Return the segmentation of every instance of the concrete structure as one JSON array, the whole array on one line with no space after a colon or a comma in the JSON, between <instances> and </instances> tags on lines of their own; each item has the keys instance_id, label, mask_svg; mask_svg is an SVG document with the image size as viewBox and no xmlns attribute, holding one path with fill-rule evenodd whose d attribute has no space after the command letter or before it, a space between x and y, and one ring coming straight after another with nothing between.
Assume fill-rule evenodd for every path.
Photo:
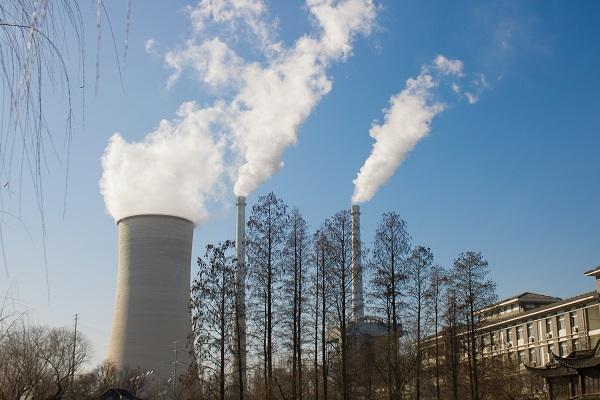
<instances>
[{"instance_id":1,"label":"concrete structure","mask_svg":"<svg viewBox=\"0 0 600 400\"><path fill-rule=\"evenodd\" d=\"M161 380L186 372L190 361L187 349L187 338L191 330L191 321L189 308L190 294L190 272L192 241L194 225L191 221L177 217L162 215L139 215L124 218L118 222L119 236L119 253L117 287L112 329L107 357L111 361L120 369L130 368L145 371L154 370Z\"/></svg>"},{"instance_id":2,"label":"concrete structure","mask_svg":"<svg viewBox=\"0 0 600 400\"><path fill-rule=\"evenodd\" d=\"M365 315L364 305L362 255L361 246L360 221L360 209L359 205L352 205L351 210L352 229L351 236L351 268L352 290L351 300L352 318L347 327L347 334L350 338L350 345L354 351L358 351L358 348L372 342L373 339L384 336L388 334L388 328L386 323L379 318Z\"/></svg>"},{"instance_id":3,"label":"concrete structure","mask_svg":"<svg viewBox=\"0 0 600 400\"><path fill-rule=\"evenodd\" d=\"M351 273L352 279L352 295L351 299L352 315L352 321L356 323L364 319L364 309L362 272L362 260L360 232L360 209L359 205L352 205L351 209L352 225L352 261Z\"/></svg>"},{"instance_id":4,"label":"concrete structure","mask_svg":"<svg viewBox=\"0 0 600 400\"><path fill-rule=\"evenodd\" d=\"M240 383L240 372L241 374L241 385L245 393L247 388L246 355L246 305L245 288L246 274L245 251L245 214L246 198L238 195L236 203L236 256L237 260L236 273L236 302L237 306L234 314L233 323L233 375L233 383L235 387L239 387Z\"/></svg>"}]
</instances>

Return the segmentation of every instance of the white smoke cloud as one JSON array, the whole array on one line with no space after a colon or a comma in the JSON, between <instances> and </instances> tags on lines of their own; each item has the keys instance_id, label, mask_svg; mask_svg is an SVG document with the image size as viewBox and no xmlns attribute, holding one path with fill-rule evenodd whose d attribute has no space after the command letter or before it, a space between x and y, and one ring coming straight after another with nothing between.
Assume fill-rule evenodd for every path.
<instances>
[{"instance_id":1,"label":"white smoke cloud","mask_svg":"<svg viewBox=\"0 0 600 400\"><path fill-rule=\"evenodd\" d=\"M171 87L180 76L184 68L190 67L196 71L198 79L210 87L215 88L236 84L242 72L243 65L243 61L228 45L218 38L215 38L198 45L192 41L188 42L183 50L167 52L165 56L165 62L173 71L167 82L167 87Z\"/></svg>"},{"instance_id":2,"label":"white smoke cloud","mask_svg":"<svg viewBox=\"0 0 600 400\"><path fill-rule=\"evenodd\" d=\"M370 130L370 136L375 139L371 153L359 171L354 182L355 187L352 199L353 203L360 203L370 200L381 186L386 183L417 143L430 132L432 119L445 109L445 104L436 101L432 91L439 85L439 78L431 71L431 66L424 66L420 74L415 78L408 79L405 87L401 92L391 97L389 107L384 112L385 118L383 124L374 124ZM443 75L451 75L459 77L463 75L463 63L459 60L450 60L440 55L435 58L433 68ZM460 91L460 87L456 83L452 86L454 91Z\"/></svg>"},{"instance_id":3,"label":"white smoke cloud","mask_svg":"<svg viewBox=\"0 0 600 400\"><path fill-rule=\"evenodd\" d=\"M178 118L173 121L162 120L156 130L147 135L142 142L127 143L118 132L112 136L102 158L103 173L100 182L101 192L104 198L108 213L117 221L127 216L141 214L162 214L178 216L189 219L197 224L205 220L207 216L206 202L215 194L224 169L223 160L224 143L212 134L213 125L218 123L223 111L223 105L218 103L212 108L199 109L192 101L181 105L177 113Z\"/></svg>"},{"instance_id":4,"label":"white smoke cloud","mask_svg":"<svg viewBox=\"0 0 600 400\"><path fill-rule=\"evenodd\" d=\"M285 149L297 142L298 129L324 95L330 91L332 84L327 75L327 69L334 61L348 57L351 53L353 39L358 33L368 34L374 22L376 11L372 0L306 0L307 8L319 30L318 34L301 36L288 50L276 41L271 33L268 40L269 46L260 46L266 58L265 62L245 62L219 39L204 39L202 44L188 43L185 49L167 54L166 62L174 71L169 80L171 84L178 78L185 67L194 68L199 80L210 86L225 84L238 84L238 91L230 102L228 129L232 142L232 146L241 161L234 184L235 195L248 195L283 166L282 156ZM221 22L228 28L245 24L253 34L261 39L273 24L263 21L266 9L259 0L202 1L195 7L188 10L194 25L198 31L205 31L208 23Z\"/></svg>"},{"instance_id":5,"label":"white smoke cloud","mask_svg":"<svg viewBox=\"0 0 600 400\"><path fill-rule=\"evenodd\" d=\"M235 195L248 195L283 166L282 155L287 147L296 143L299 125L305 120L321 98L331 90L332 84L326 73L330 63L349 54L353 37L359 33L368 33L375 19L375 8L371 0L349 0L338 2L327 0L308 0L308 7L321 28L321 33L319 37L304 36L297 40L292 49L286 51L264 68L254 65L247 69L244 79L245 85L232 103L237 111L232 126L236 150L243 156L244 161L240 168L234 187Z\"/></svg>"},{"instance_id":6,"label":"white smoke cloud","mask_svg":"<svg viewBox=\"0 0 600 400\"><path fill-rule=\"evenodd\" d=\"M453 92L460 95L461 93L461 87L457 83L453 83L451 87L452 87Z\"/></svg>"},{"instance_id":7,"label":"white smoke cloud","mask_svg":"<svg viewBox=\"0 0 600 400\"><path fill-rule=\"evenodd\" d=\"M460 60L450 60L443 55L439 55L434 59L434 64L437 70L446 75L455 75L460 77L464 75L463 72L463 62Z\"/></svg>"},{"instance_id":8,"label":"white smoke cloud","mask_svg":"<svg viewBox=\"0 0 600 400\"><path fill-rule=\"evenodd\" d=\"M155 48L156 46L156 40L153 38L148 38L144 43L144 49L146 53L150 55L155 56L158 54Z\"/></svg>"},{"instance_id":9,"label":"white smoke cloud","mask_svg":"<svg viewBox=\"0 0 600 400\"><path fill-rule=\"evenodd\" d=\"M268 9L262 0L201 0L194 6L188 6L187 11L193 26L195 32L199 35L205 35L211 26L218 25L221 31L225 30L229 36L238 38L249 35L258 40L259 44L264 48L268 48L274 44L274 29L277 23L267 21Z\"/></svg>"},{"instance_id":10,"label":"white smoke cloud","mask_svg":"<svg viewBox=\"0 0 600 400\"><path fill-rule=\"evenodd\" d=\"M479 100L478 96L473 94L470 92L465 92L464 94L467 99L467 100L469 103L470 104L475 104Z\"/></svg>"},{"instance_id":11,"label":"white smoke cloud","mask_svg":"<svg viewBox=\"0 0 600 400\"><path fill-rule=\"evenodd\" d=\"M151 213L178 215L200 224L207 216L206 202L223 187L224 175L233 167L227 162L234 161L234 192L238 195L248 195L283 166L282 153L298 141L298 128L333 85L326 72L332 62L348 57L352 50L352 42L356 35L370 33L376 14L373 0L306 0L307 8L318 28L317 33L302 36L288 49L278 42L272 30L276 23L267 21L267 9L261 0L201 0L196 6L187 8L196 35L180 49L165 53L165 62L173 70L167 84L173 85L185 69L192 69L200 82L211 88L230 86L235 89L229 100L221 100L211 107L200 109L192 103L183 103L174 122L161 121L159 128L139 143L127 143L119 134L113 135L102 159L104 172L100 183L108 212L117 220L129 215ZM235 52L232 45L240 41L240 36L249 35L264 58L260 61L246 61ZM209 33L216 24L225 30L215 37Z\"/></svg>"}]
</instances>

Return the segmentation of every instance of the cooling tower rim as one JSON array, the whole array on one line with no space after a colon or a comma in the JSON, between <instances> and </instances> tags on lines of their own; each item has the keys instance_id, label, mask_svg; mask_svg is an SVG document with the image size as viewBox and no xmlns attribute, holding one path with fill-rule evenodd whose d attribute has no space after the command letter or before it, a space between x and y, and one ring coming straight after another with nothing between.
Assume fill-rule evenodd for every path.
<instances>
[{"instance_id":1,"label":"cooling tower rim","mask_svg":"<svg viewBox=\"0 0 600 400\"><path fill-rule=\"evenodd\" d=\"M166 214L149 213L147 214L136 214L125 217L122 218L118 220L116 224L118 225L125 220L136 218L150 217L165 218L175 219L184 221L191 224L194 226L196 225L189 219L183 217Z\"/></svg>"}]
</instances>

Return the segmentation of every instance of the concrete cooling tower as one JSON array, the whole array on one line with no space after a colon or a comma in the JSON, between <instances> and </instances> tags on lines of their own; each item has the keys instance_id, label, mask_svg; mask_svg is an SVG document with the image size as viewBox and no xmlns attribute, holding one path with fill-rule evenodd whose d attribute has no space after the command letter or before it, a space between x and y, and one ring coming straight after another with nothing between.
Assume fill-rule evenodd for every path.
<instances>
[{"instance_id":1,"label":"concrete cooling tower","mask_svg":"<svg viewBox=\"0 0 600 400\"><path fill-rule=\"evenodd\" d=\"M138 215L121 219L118 223L119 239L119 253L117 287L112 329L107 358L120 369L138 369L142 372L153 371L159 379L165 381L174 375L179 375L187 371L190 360L186 347L188 335L191 331L191 324L189 306L190 296L190 272L192 241L194 225L191 221L177 217L162 215Z\"/></svg>"}]
</instances>

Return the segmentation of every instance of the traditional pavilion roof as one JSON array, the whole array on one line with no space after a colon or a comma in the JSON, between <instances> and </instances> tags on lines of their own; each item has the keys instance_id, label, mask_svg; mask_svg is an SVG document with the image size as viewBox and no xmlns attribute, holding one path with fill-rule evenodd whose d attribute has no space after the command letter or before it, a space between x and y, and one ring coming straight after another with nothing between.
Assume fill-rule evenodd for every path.
<instances>
[{"instance_id":1,"label":"traditional pavilion roof","mask_svg":"<svg viewBox=\"0 0 600 400\"><path fill-rule=\"evenodd\" d=\"M545 367L534 367L523 363L523 364L527 370L534 374L545 378L560 377L562 376L577 375L577 370L567 367L562 366L557 363L551 364Z\"/></svg>"},{"instance_id":2,"label":"traditional pavilion roof","mask_svg":"<svg viewBox=\"0 0 600 400\"><path fill-rule=\"evenodd\" d=\"M586 350L574 351L570 353L565 357L561 357L553 354L555 360L560 364L567 367L575 369L580 369L591 368L600 366L600 339L596 344L596 346L592 349Z\"/></svg>"},{"instance_id":3,"label":"traditional pavilion roof","mask_svg":"<svg viewBox=\"0 0 600 400\"><path fill-rule=\"evenodd\" d=\"M548 378L553 377L572 375L576 375L578 370L599 367L600 365L600 342L599 340L593 349L573 351L564 358L553 353L554 358L554 362L544 367L534 367L524 363L525 368L536 375Z\"/></svg>"}]
</instances>

